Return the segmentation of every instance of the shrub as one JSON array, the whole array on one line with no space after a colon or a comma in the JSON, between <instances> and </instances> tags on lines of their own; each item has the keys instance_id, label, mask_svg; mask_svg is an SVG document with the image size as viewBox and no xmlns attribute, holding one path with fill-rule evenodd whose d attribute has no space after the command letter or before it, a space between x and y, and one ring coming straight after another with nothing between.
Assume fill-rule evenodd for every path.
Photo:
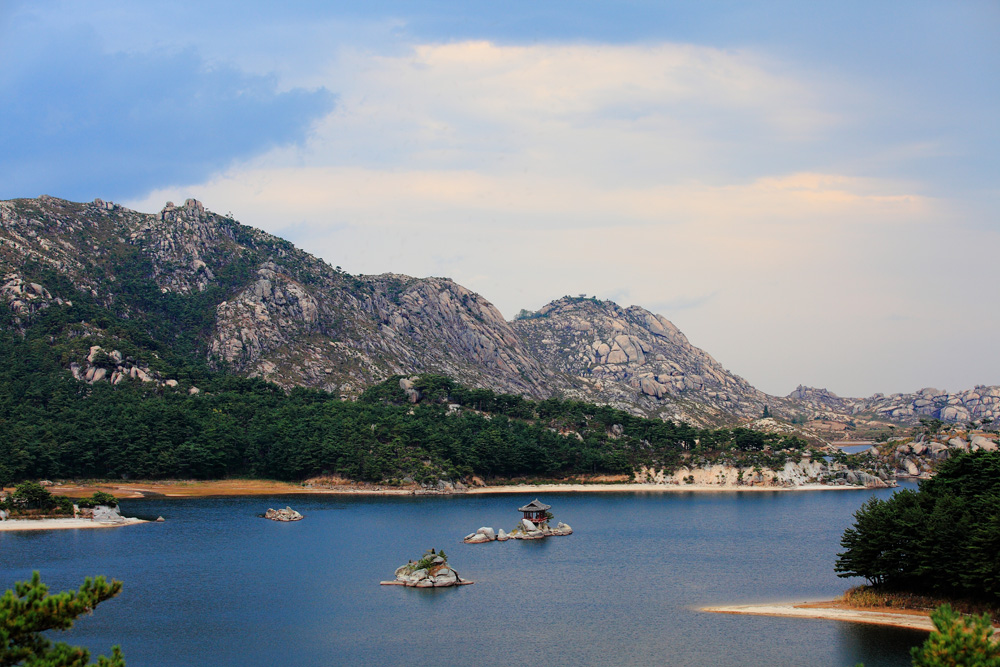
<instances>
[{"instance_id":1,"label":"shrub","mask_svg":"<svg viewBox=\"0 0 1000 667\"><path fill-rule=\"evenodd\" d=\"M92 508L100 505L104 505L112 507L116 507L118 504L118 499L110 493L97 491L89 498L82 499L77 502L78 506L82 508Z\"/></svg>"}]
</instances>

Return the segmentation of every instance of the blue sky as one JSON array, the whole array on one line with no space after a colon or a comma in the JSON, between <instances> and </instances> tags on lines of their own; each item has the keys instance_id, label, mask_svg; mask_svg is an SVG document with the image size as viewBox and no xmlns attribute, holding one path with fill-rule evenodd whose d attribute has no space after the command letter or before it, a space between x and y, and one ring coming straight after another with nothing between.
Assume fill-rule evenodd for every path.
<instances>
[{"instance_id":1,"label":"blue sky","mask_svg":"<svg viewBox=\"0 0 1000 667\"><path fill-rule=\"evenodd\" d=\"M0 7L0 199L50 194L74 200L111 199L148 212L193 195L212 208L287 238L349 272L448 276L490 298L508 318L565 294L586 293L661 312L725 365L767 392L785 394L800 382L851 395L1000 383L993 268L1000 235L1000 113L1000 4L993 2L617 2L301 2L289 7L249 2L14 2Z\"/></svg>"}]
</instances>

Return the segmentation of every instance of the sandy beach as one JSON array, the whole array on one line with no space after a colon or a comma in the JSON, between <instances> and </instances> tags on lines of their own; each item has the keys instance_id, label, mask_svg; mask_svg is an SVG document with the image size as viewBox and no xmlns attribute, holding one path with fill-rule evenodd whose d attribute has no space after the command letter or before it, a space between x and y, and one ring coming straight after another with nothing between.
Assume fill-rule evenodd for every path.
<instances>
[{"instance_id":1,"label":"sandy beach","mask_svg":"<svg viewBox=\"0 0 1000 667\"><path fill-rule=\"evenodd\" d=\"M17 531L55 530L79 529L110 528L148 523L148 521L135 518L125 518L120 522L103 522L79 518L55 518L53 519L39 519L35 520L15 519L0 521L0 532Z\"/></svg>"},{"instance_id":2,"label":"sandy beach","mask_svg":"<svg viewBox=\"0 0 1000 667\"><path fill-rule=\"evenodd\" d=\"M705 607L702 611L715 613L757 615L798 618L819 619L892 626L927 631L931 631L935 629L927 611L892 609L888 608L876 609L857 609L837 601L825 601L806 603L783 603Z\"/></svg>"}]
</instances>

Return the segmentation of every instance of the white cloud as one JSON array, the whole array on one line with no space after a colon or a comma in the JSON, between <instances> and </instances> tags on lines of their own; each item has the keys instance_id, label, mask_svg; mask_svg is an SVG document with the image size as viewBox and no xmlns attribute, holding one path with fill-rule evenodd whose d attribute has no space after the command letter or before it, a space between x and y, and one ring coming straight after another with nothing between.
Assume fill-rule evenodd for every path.
<instances>
[{"instance_id":1,"label":"white cloud","mask_svg":"<svg viewBox=\"0 0 1000 667\"><path fill-rule=\"evenodd\" d=\"M235 166L205 183L162 189L131 205L154 211L166 200L196 196L212 208L232 211L243 222L283 235L350 272L448 275L494 301L507 316L568 293L586 293L651 307L684 304L672 317L694 342L768 392L787 393L801 380L851 394L908 389L913 373L898 351L923 352L924 383L946 383L953 357L933 355L928 345L954 344L961 334L944 325L983 300L987 289L953 271L926 273L948 239L961 239L965 260L988 261L985 243L954 220L955 203L926 197L918 183L848 173L823 159L862 119L849 117L841 103L848 93L751 52L667 44L641 46L573 45L499 46L485 42L423 45L396 57L345 51L334 54L322 84L339 93L338 108L319 123L304 147L278 150ZM1000 365L994 362L962 370L961 383L1000 382ZM918 321L893 319L898 314L916 315ZM998 315L984 315L995 330Z\"/></svg>"}]
</instances>

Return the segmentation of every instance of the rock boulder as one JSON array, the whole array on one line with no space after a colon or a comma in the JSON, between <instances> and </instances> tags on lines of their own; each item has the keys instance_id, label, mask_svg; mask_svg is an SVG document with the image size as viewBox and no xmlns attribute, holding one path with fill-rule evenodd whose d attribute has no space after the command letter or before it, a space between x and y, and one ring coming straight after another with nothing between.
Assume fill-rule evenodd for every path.
<instances>
[{"instance_id":1,"label":"rock boulder","mask_svg":"<svg viewBox=\"0 0 1000 667\"><path fill-rule=\"evenodd\" d=\"M286 508L277 510L270 508L267 511L263 516L268 519L284 522L297 521L303 519L303 515L289 507L287 505Z\"/></svg>"}]
</instances>

